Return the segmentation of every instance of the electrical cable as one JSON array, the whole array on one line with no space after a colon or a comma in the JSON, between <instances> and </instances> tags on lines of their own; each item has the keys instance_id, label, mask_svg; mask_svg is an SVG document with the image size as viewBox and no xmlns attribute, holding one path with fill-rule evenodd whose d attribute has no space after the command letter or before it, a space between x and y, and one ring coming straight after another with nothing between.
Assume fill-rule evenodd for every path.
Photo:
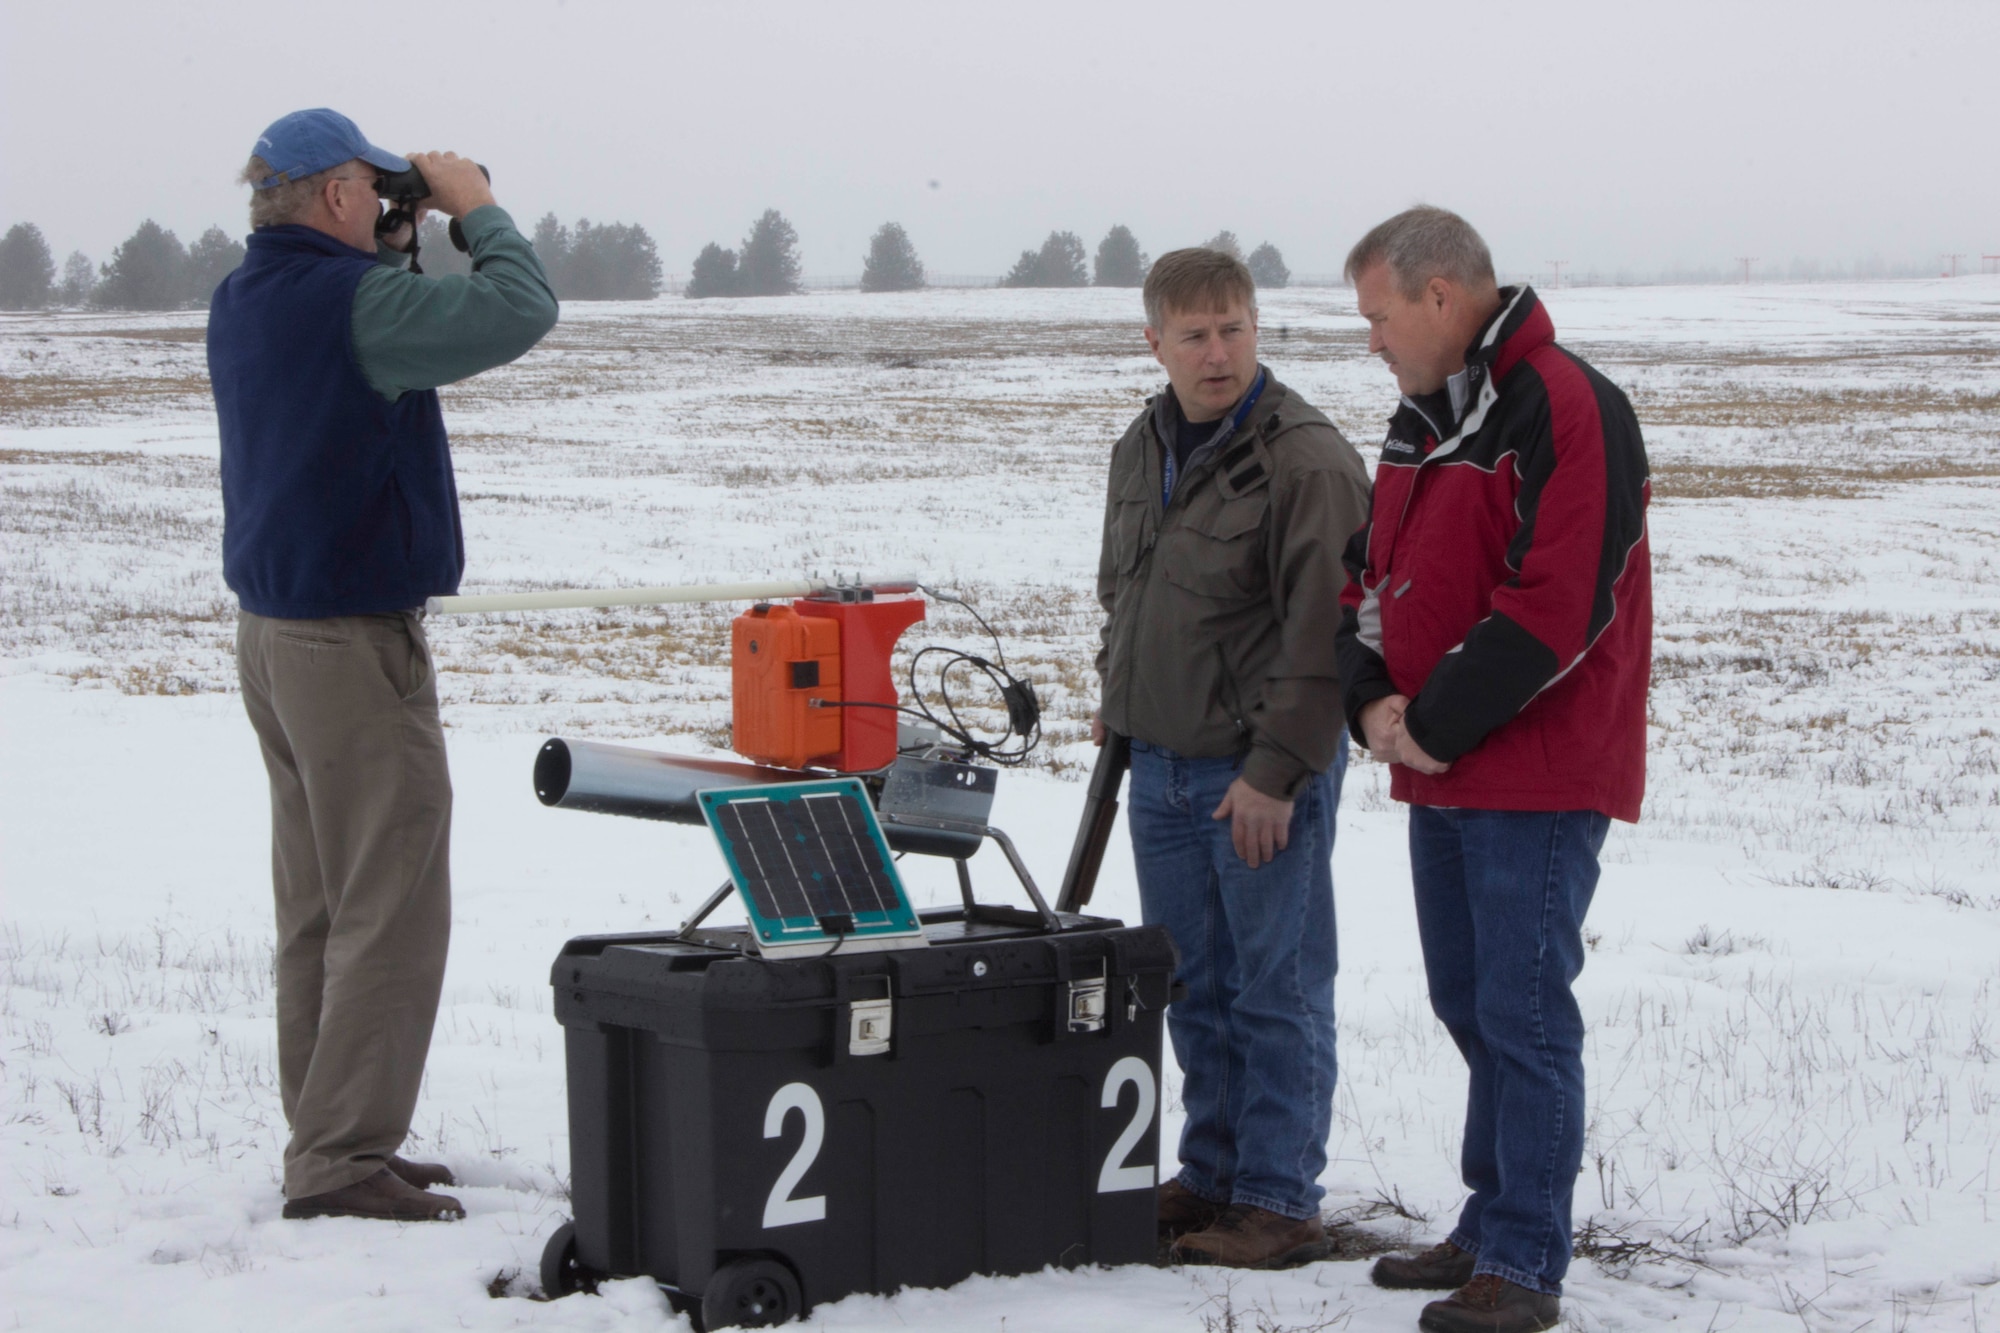
<instances>
[{"instance_id":1,"label":"electrical cable","mask_svg":"<svg viewBox=\"0 0 2000 1333\"><path fill-rule=\"evenodd\" d=\"M1002 641L989 623L970 602L920 582L917 589L935 600L960 607L968 613L993 642L996 659L990 662L975 654L930 645L913 653L908 675L912 698L927 720L960 744L969 756L1007 767L1021 765L1039 743L1041 706L1031 683L1008 670ZM950 673L958 666L968 666L980 672L999 694L1008 714L1008 730L999 742L985 742L974 736L959 714L950 692ZM948 725L925 705L917 683L919 667L925 656L936 653L948 655L937 671L937 692L951 721ZM1005 749L1007 736L1019 736L1019 744Z\"/></svg>"},{"instance_id":2,"label":"electrical cable","mask_svg":"<svg viewBox=\"0 0 2000 1333\"><path fill-rule=\"evenodd\" d=\"M1041 707L1031 682L1016 675L1006 668L1004 649L996 632L968 601L919 583L918 589L935 600L959 606L969 613L994 643L995 661L970 652L931 644L913 652L906 677L913 706L865 701L811 700L810 707L872 708L887 709L928 722L954 743L964 761L978 759L1003 767L1020 766L1039 743ZM980 672L999 696L1008 713L1008 727L999 740L983 740L959 714L961 702L952 697L951 673L961 666ZM936 669L936 691L947 717L940 717L926 704L917 680L921 664L933 653L946 658ZM1010 746L1008 741L1019 736L1019 742Z\"/></svg>"}]
</instances>

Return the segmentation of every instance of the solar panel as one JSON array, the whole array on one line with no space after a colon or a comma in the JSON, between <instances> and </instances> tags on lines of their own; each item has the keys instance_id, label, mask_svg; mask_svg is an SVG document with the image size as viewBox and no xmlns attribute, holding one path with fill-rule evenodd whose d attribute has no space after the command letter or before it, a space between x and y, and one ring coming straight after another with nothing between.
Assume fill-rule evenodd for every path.
<instances>
[{"instance_id":1,"label":"solar panel","mask_svg":"<svg viewBox=\"0 0 2000 1333\"><path fill-rule=\"evenodd\" d=\"M925 942L864 788L857 779L843 778L701 791L697 797L750 917L751 934L761 952L847 951L920 946Z\"/></svg>"}]
</instances>

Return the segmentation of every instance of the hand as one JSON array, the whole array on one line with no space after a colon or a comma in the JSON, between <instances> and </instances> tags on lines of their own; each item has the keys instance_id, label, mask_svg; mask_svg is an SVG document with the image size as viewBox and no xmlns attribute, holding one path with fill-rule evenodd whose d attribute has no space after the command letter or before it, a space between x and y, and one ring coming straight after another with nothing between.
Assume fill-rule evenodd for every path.
<instances>
[{"instance_id":1,"label":"hand","mask_svg":"<svg viewBox=\"0 0 2000 1333\"><path fill-rule=\"evenodd\" d=\"M1287 848L1294 802L1268 796L1239 778L1232 783L1212 817L1217 820L1230 819L1233 848L1252 870L1275 858L1276 853Z\"/></svg>"},{"instance_id":2,"label":"hand","mask_svg":"<svg viewBox=\"0 0 2000 1333\"><path fill-rule=\"evenodd\" d=\"M1440 762L1428 755L1410 736L1399 715L1394 727L1395 761L1425 775L1438 775L1447 772L1451 766L1449 762Z\"/></svg>"},{"instance_id":3,"label":"hand","mask_svg":"<svg viewBox=\"0 0 2000 1333\"><path fill-rule=\"evenodd\" d=\"M1390 694L1364 705L1359 714L1363 743L1375 759L1381 762L1396 762L1397 758L1394 734L1409 704L1409 698L1400 694Z\"/></svg>"},{"instance_id":4,"label":"hand","mask_svg":"<svg viewBox=\"0 0 2000 1333\"><path fill-rule=\"evenodd\" d=\"M462 218L472 210L496 202L489 183L477 163L453 153L425 152L406 155L422 174L431 192L425 206L455 218Z\"/></svg>"},{"instance_id":5,"label":"hand","mask_svg":"<svg viewBox=\"0 0 2000 1333\"><path fill-rule=\"evenodd\" d=\"M1090 737L1093 745L1101 748L1105 742L1106 732L1099 713L1094 711L1091 718Z\"/></svg>"}]
</instances>

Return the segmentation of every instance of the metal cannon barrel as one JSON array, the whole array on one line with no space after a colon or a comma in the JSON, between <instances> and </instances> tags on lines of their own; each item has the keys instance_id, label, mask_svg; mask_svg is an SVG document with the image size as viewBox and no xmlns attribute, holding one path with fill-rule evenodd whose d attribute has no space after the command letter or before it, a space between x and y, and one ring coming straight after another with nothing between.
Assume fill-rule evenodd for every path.
<instances>
[{"instance_id":1,"label":"metal cannon barrel","mask_svg":"<svg viewBox=\"0 0 2000 1333\"><path fill-rule=\"evenodd\" d=\"M696 796L700 791L813 780L828 776L823 773L672 755L628 746L555 738L546 741L536 756L533 775L535 793L546 806L704 826L706 822ZM982 838L975 833L903 825L884 819L884 836L892 850L963 859L978 851Z\"/></svg>"}]
</instances>

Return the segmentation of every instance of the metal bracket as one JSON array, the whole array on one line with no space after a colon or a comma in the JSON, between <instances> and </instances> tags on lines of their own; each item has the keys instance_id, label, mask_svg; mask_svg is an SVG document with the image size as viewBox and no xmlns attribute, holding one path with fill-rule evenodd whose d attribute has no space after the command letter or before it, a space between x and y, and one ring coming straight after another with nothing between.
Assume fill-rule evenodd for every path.
<instances>
[{"instance_id":1,"label":"metal bracket","mask_svg":"<svg viewBox=\"0 0 2000 1333\"><path fill-rule=\"evenodd\" d=\"M853 1000L850 1005L850 1024L848 1053L853 1056L869 1056L889 1053L893 1032L893 1001L889 998Z\"/></svg>"},{"instance_id":2,"label":"metal bracket","mask_svg":"<svg viewBox=\"0 0 2000 1333\"><path fill-rule=\"evenodd\" d=\"M1068 1031L1073 1032L1099 1032L1105 1027L1108 1007L1108 991L1106 977L1073 980L1068 983Z\"/></svg>"},{"instance_id":3,"label":"metal bracket","mask_svg":"<svg viewBox=\"0 0 2000 1333\"><path fill-rule=\"evenodd\" d=\"M696 928L724 901L735 892L734 880L727 880L684 921L676 933L675 938L685 941L691 939Z\"/></svg>"},{"instance_id":4,"label":"metal bracket","mask_svg":"<svg viewBox=\"0 0 2000 1333\"><path fill-rule=\"evenodd\" d=\"M1051 934L1061 933L1063 927L1060 918L1051 910L1010 838L1001 829L989 825L984 830L985 836L991 839L999 846L1030 899L1047 932Z\"/></svg>"}]
</instances>

